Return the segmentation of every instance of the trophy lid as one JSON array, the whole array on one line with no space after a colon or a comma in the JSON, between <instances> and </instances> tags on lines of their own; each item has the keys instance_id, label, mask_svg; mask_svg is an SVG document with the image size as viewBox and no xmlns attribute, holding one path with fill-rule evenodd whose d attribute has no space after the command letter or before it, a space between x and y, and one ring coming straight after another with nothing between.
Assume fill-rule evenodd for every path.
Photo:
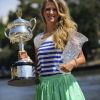
<instances>
[{"instance_id":1,"label":"trophy lid","mask_svg":"<svg viewBox=\"0 0 100 100\"><path fill-rule=\"evenodd\" d=\"M28 21L24 19L20 18L22 17L22 11L20 7L16 12L16 14L18 18L12 22L13 23L8 24L7 28L10 29L13 27L20 25L22 25L32 27L32 26L30 22L31 21Z\"/></svg>"}]
</instances>

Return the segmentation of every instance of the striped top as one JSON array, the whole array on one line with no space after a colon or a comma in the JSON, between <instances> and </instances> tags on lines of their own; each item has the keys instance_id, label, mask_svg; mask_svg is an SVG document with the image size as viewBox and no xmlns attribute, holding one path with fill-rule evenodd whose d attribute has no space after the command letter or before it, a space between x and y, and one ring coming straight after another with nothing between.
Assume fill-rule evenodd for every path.
<instances>
[{"instance_id":1,"label":"striped top","mask_svg":"<svg viewBox=\"0 0 100 100\"><path fill-rule=\"evenodd\" d=\"M40 44L38 48L38 69L37 67L39 75L42 76L49 76L61 73L59 69L59 64L62 63L61 54L62 56L62 51L60 49L56 49L54 45L52 36L49 36L48 38L43 41L40 39L35 39L34 43L35 42L36 43L42 41Z\"/></svg>"},{"instance_id":2,"label":"striped top","mask_svg":"<svg viewBox=\"0 0 100 100\"><path fill-rule=\"evenodd\" d=\"M63 63L67 63L71 61L73 59L77 57L78 57L78 56L82 49L83 44L88 41L88 38L82 34L76 31L72 31L74 30L70 31L70 36L68 37L70 37L66 45L65 46L64 50L62 52L60 49L56 49L53 41L53 37L52 35L50 36L46 39L42 39L43 35L43 33L40 34L35 37L34 42L35 45L38 49L38 71L40 76L48 76L53 75L59 73L67 73L62 71L61 72L59 65L59 64Z\"/></svg>"}]
</instances>

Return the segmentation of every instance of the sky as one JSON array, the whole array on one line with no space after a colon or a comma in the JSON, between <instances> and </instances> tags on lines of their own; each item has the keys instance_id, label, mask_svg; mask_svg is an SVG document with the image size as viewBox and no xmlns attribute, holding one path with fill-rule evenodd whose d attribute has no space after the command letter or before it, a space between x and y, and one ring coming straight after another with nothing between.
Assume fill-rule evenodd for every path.
<instances>
[{"instance_id":1,"label":"sky","mask_svg":"<svg viewBox=\"0 0 100 100\"><path fill-rule=\"evenodd\" d=\"M9 11L16 11L17 6L21 3L17 0L0 0L0 18L6 17L8 15Z\"/></svg>"}]
</instances>

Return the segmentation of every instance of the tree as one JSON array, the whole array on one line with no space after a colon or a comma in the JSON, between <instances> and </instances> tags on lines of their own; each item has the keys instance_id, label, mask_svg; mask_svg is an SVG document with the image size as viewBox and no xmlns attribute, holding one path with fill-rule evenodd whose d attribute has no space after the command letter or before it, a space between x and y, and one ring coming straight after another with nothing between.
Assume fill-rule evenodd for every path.
<instances>
[{"instance_id":1,"label":"tree","mask_svg":"<svg viewBox=\"0 0 100 100\"><path fill-rule=\"evenodd\" d=\"M98 40L98 36L97 32L100 31L100 19L99 21L100 15L100 10L99 12L100 6L100 1L98 0L91 0L93 1L87 0L80 0L79 3L80 4L71 3L69 4L71 9L71 14L74 20L77 22L79 31L81 32L89 38L89 42L87 44L87 51L86 49L87 55L91 55L92 58L92 49L100 48L99 47Z\"/></svg>"}]
</instances>

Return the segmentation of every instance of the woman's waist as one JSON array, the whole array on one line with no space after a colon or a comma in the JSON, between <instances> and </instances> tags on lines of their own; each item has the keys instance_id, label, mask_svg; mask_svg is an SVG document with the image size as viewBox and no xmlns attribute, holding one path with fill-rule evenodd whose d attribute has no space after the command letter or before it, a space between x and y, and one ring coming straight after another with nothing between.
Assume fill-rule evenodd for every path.
<instances>
[{"instance_id":1,"label":"woman's waist","mask_svg":"<svg viewBox=\"0 0 100 100\"><path fill-rule=\"evenodd\" d=\"M55 70L53 69L46 70L41 69L41 70L37 72L39 72L39 76L50 76L58 74L61 74L60 70L56 69Z\"/></svg>"},{"instance_id":2,"label":"woman's waist","mask_svg":"<svg viewBox=\"0 0 100 100\"><path fill-rule=\"evenodd\" d=\"M45 67L45 65L41 65L37 67L37 69L39 76L52 76L53 75L65 73L66 72L63 72L60 68L59 64L53 64L55 65L51 64L50 65L46 65Z\"/></svg>"},{"instance_id":3,"label":"woman's waist","mask_svg":"<svg viewBox=\"0 0 100 100\"><path fill-rule=\"evenodd\" d=\"M60 69L55 70L51 69L53 70L42 70L38 72L38 73L40 77L52 76L62 74L68 74L72 72L67 72L67 73L60 70Z\"/></svg>"},{"instance_id":4,"label":"woman's waist","mask_svg":"<svg viewBox=\"0 0 100 100\"><path fill-rule=\"evenodd\" d=\"M51 75L39 76L39 80L41 81L45 80L43 81L47 80L50 80L64 76L64 77L68 76L72 76L71 72L67 72L65 73L56 73Z\"/></svg>"}]
</instances>

